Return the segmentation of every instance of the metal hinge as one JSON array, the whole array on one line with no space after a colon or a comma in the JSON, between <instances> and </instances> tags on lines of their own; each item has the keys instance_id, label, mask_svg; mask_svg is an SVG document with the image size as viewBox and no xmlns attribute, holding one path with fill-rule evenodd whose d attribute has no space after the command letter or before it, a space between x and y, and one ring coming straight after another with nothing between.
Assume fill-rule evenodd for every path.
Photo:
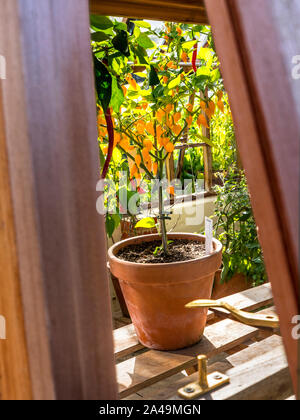
<instances>
[{"instance_id":1,"label":"metal hinge","mask_svg":"<svg viewBox=\"0 0 300 420\"><path fill-rule=\"evenodd\" d=\"M197 357L198 361L199 378L197 382L193 382L178 390L178 395L185 399L193 399L210 391L230 382L229 377L217 371L207 375L207 357L204 355L200 355Z\"/></svg>"},{"instance_id":2,"label":"metal hinge","mask_svg":"<svg viewBox=\"0 0 300 420\"><path fill-rule=\"evenodd\" d=\"M253 313L247 312L236 308L226 302L222 301L210 300L203 300L199 299L191 302L185 305L188 308L204 307L207 308L220 308L225 309L231 313L237 320L245 324L252 326L260 327L279 328L279 318L275 315L269 315Z\"/></svg>"}]
</instances>

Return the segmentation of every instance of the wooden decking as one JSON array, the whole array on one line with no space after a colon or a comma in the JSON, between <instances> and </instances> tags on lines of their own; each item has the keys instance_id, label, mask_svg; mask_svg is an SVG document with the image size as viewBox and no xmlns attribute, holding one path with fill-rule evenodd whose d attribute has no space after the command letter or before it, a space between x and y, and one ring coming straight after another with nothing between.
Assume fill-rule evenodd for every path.
<instances>
[{"instance_id":1,"label":"wooden decking","mask_svg":"<svg viewBox=\"0 0 300 420\"><path fill-rule=\"evenodd\" d=\"M177 351L165 352L146 349L139 343L132 323L114 330L115 350L117 377L120 398L142 400L159 400L178 399L177 390L193 381L197 380L196 367L197 363L196 356L204 353L209 359L209 371L217 370L224 373L230 377L230 383L202 397L202 399L286 399L292 397L292 387L282 342L279 332L269 329L257 328L245 325L230 318L224 309L208 313L208 324L201 342L192 347ZM250 311L258 311L262 313L274 313L275 309L272 305L273 301L270 284L266 284L222 299L239 308Z\"/></svg>"}]
</instances>

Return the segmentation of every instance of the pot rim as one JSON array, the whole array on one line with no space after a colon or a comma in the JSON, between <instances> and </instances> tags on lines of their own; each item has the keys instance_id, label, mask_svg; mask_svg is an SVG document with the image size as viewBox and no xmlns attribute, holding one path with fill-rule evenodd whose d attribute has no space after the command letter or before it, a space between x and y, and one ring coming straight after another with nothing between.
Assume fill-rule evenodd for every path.
<instances>
[{"instance_id":1,"label":"pot rim","mask_svg":"<svg viewBox=\"0 0 300 420\"><path fill-rule=\"evenodd\" d=\"M222 245L220 241L214 238L213 237L213 242L215 249L211 254L196 258L185 261L172 262L166 263L140 263L128 261L118 258L115 254L116 252L125 247L131 243L137 240L143 242L142 239L148 238L147 242L149 242L153 239L161 238L159 234L150 234L148 235L141 235L126 239L118 242L111 246L108 250L108 257L109 261L115 262L128 266L136 267L140 266L145 267L165 267L177 265L178 266L187 265L193 263L197 261L207 261L214 258L222 252ZM198 234L182 232L176 232L168 234L168 237L174 237L178 236L180 238L185 237L190 237L201 238L205 240L205 236Z\"/></svg>"}]
</instances>

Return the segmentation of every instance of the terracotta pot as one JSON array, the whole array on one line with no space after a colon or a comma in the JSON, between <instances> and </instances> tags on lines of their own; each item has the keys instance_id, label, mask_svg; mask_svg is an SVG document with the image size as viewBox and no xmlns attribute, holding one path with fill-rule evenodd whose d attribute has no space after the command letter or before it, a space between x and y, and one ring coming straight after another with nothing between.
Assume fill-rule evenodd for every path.
<instances>
[{"instance_id":1,"label":"terracotta pot","mask_svg":"<svg viewBox=\"0 0 300 420\"><path fill-rule=\"evenodd\" d=\"M212 294L212 299L216 300L237 293L241 292L248 289L252 287L251 281L247 281L245 276L241 274L237 273L229 280L227 282L221 283L221 270L218 270L215 276L213 289Z\"/></svg>"},{"instance_id":2,"label":"terracotta pot","mask_svg":"<svg viewBox=\"0 0 300 420\"><path fill-rule=\"evenodd\" d=\"M147 347L160 350L174 350L192 345L198 342L202 338L207 316L207 309L185 309L185 304L195 299L210 299L212 290L214 275L221 265L222 253L222 246L220 242L214 239L213 244L214 251L211 255L189 261L160 264L142 264L124 261L116 257L119 250L129 245L147 241L160 240L160 236L156 234L131 238L120 242L111 247L108 252L109 263L112 274L119 279L123 294L140 342ZM181 239L196 240L204 243L205 237L200 235L185 233L174 233L168 235L168 239Z\"/></svg>"}]
</instances>

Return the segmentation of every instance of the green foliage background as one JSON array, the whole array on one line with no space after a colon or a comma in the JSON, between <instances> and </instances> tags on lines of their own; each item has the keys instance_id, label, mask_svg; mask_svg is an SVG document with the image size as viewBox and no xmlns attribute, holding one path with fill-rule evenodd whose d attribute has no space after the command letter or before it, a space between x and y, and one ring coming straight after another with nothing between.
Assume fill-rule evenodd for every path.
<instances>
[{"instance_id":1,"label":"green foliage background","mask_svg":"<svg viewBox=\"0 0 300 420\"><path fill-rule=\"evenodd\" d=\"M247 280L253 282L253 285L258 285L264 283L267 278L261 249L258 238L257 229L252 211L249 194L244 173L231 169L224 180L224 185L215 187L217 194L216 206L214 215L216 220L215 227L215 234L223 244L223 267L221 277L222 282L230 280L235 273L239 273L244 274Z\"/></svg>"}]
</instances>

